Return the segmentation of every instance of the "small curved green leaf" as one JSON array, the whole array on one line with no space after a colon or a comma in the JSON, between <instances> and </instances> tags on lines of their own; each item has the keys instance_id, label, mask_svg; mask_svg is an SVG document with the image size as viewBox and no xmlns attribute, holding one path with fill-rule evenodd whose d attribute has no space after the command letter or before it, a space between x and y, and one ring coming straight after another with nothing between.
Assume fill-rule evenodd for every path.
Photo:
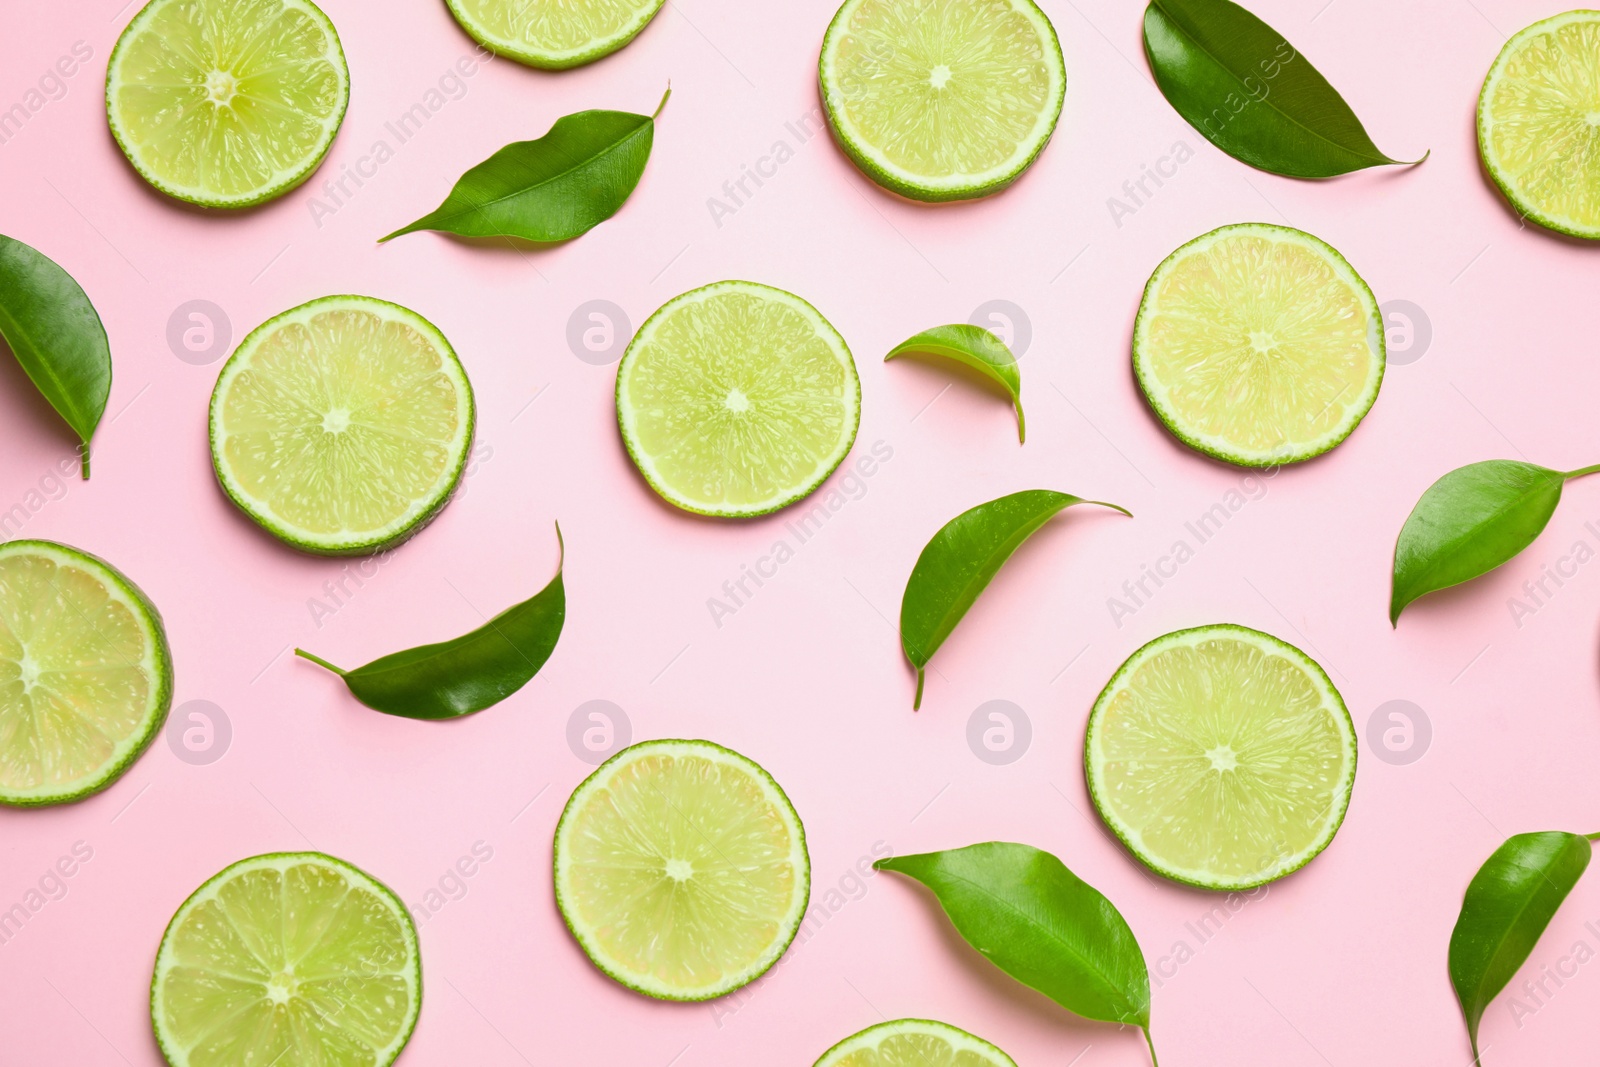
<instances>
[{"instance_id":1,"label":"small curved green leaf","mask_svg":"<svg viewBox=\"0 0 1600 1067\"><path fill-rule=\"evenodd\" d=\"M560 562L555 577L535 596L500 613L480 628L455 639L392 653L348 672L298 648L296 654L340 675L354 696L365 705L387 714L427 720L454 718L480 711L509 697L532 679L552 654L563 627L566 603ZM558 525L557 534L565 558Z\"/></svg>"},{"instance_id":2,"label":"small curved green leaf","mask_svg":"<svg viewBox=\"0 0 1600 1067\"><path fill-rule=\"evenodd\" d=\"M1020 398L1021 381L1015 358L1003 340L990 331L979 326L963 323L940 326L926 330L899 344L885 356L885 361L911 353L926 353L954 360L979 372L1002 386L1012 399L1017 418L1019 443L1025 442L1025 419Z\"/></svg>"},{"instance_id":3,"label":"small curved green leaf","mask_svg":"<svg viewBox=\"0 0 1600 1067\"><path fill-rule=\"evenodd\" d=\"M544 244L574 239L615 214L638 185L651 151L655 121L670 94L670 88L653 116L604 110L589 110L561 117L541 139L511 143L462 175L442 204L431 213L380 239L380 243L419 230L442 231L470 237L510 236Z\"/></svg>"},{"instance_id":4,"label":"small curved green leaf","mask_svg":"<svg viewBox=\"0 0 1600 1067\"><path fill-rule=\"evenodd\" d=\"M900 624L903 651L918 673L914 709L919 708L927 663L1015 550L1048 520L1072 504L1088 503L1111 508L1128 516L1132 513L1117 505L1048 490L1028 490L993 500L968 510L943 526L923 549L908 580L903 596Z\"/></svg>"},{"instance_id":5,"label":"small curved green leaf","mask_svg":"<svg viewBox=\"0 0 1600 1067\"><path fill-rule=\"evenodd\" d=\"M1464 1015L1475 1063L1478 1059L1477 1035L1484 1010L1524 963L1554 915L1590 862L1592 846L1584 836L1563 832L1540 832L1515 835L1502 844L1474 876L1468 886L1449 944L1449 974Z\"/></svg>"},{"instance_id":6,"label":"small curved green leaf","mask_svg":"<svg viewBox=\"0 0 1600 1067\"><path fill-rule=\"evenodd\" d=\"M32 246L0 234L0 334L39 391L80 438L82 477L90 477L90 441L104 413L111 385L112 365L107 336L99 315L83 289L64 269Z\"/></svg>"},{"instance_id":7,"label":"small curved green leaf","mask_svg":"<svg viewBox=\"0 0 1600 1067\"><path fill-rule=\"evenodd\" d=\"M1215 146L1253 167L1291 177L1324 178L1378 165L1408 165L1379 151L1345 100L1282 35L1232 0L1152 0L1144 16L1144 38L1147 57L1159 88L1178 113Z\"/></svg>"},{"instance_id":8,"label":"small curved green leaf","mask_svg":"<svg viewBox=\"0 0 1600 1067\"><path fill-rule=\"evenodd\" d=\"M1008 975L1084 1018L1138 1026L1150 1037L1150 993L1148 972L1140 946L1122 915L1107 898L1076 876L1054 855L1021 843L987 842L953 850L881 859L873 867L909 876L931 889L961 937Z\"/></svg>"},{"instance_id":9,"label":"small curved green leaf","mask_svg":"<svg viewBox=\"0 0 1600 1067\"><path fill-rule=\"evenodd\" d=\"M1504 564L1528 546L1546 526L1560 500L1564 481L1590 471L1560 472L1520 461L1492 460L1471 464L1447 473L1426 490L1406 520L1399 535L1394 553L1390 618L1393 625L1405 607L1423 595L1468 581Z\"/></svg>"}]
</instances>

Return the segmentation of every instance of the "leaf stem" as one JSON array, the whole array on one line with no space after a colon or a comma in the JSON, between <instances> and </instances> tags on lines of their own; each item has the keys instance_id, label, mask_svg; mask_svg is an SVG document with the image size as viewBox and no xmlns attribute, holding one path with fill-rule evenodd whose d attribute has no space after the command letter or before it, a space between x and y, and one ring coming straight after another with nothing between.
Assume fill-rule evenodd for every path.
<instances>
[{"instance_id":1,"label":"leaf stem","mask_svg":"<svg viewBox=\"0 0 1600 1067\"><path fill-rule=\"evenodd\" d=\"M89 480L90 476L90 448L86 441L80 449L81 457L81 476L82 480Z\"/></svg>"},{"instance_id":2,"label":"leaf stem","mask_svg":"<svg viewBox=\"0 0 1600 1067\"><path fill-rule=\"evenodd\" d=\"M1157 1058L1149 1028L1145 1026L1142 1031L1146 1039L1148 1048L1150 1052L1152 1067L1159 1067Z\"/></svg>"},{"instance_id":3,"label":"leaf stem","mask_svg":"<svg viewBox=\"0 0 1600 1067\"><path fill-rule=\"evenodd\" d=\"M914 697L913 710L916 711L920 709L920 703L922 696L925 678L925 670L919 667L917 670L917 684Z\"/></svg>"},{"instance_id":4,"label":"leaf stem","mask_svg":"<svg viewBox=\"0 0 1600 1067\"><path fill-rule=\"evenodd\" d=\"M1594 465L1563 473L1563 478L1568 480L1600 472L1600 464Z\"/></svg>"},{"instance_id":5,"label":"leaf stem","mask_svg":"<svg viewBox=\"0 0 1600 1067\"><path fill-rule=\"evenodd\" d=\"M671 94L670 80L667 88L657 107L651 116L652 122L659 116L666 105Z\"/></svg>"},{"instance_id":6,"label":"leaf stem","mask_svg":"<svg viewBox=\"0 0 1600 1067\"><path fill-rule=\"evenodd\" d=\"M328 670L342 676L347 675L346 671L317 656L297 647L295 650L296 655L311 661Z\"/></svg>"},{"instance_id":7,"label":"leaf stem","mask_svg":"<svg viewBox=\"0 0 1600 1067\"><path fill-rule=\"evenodd\" d=\"M1592 841L1600 840L1600 832L1584 835L1587 840Z\"/></svg>"}]
</instances>

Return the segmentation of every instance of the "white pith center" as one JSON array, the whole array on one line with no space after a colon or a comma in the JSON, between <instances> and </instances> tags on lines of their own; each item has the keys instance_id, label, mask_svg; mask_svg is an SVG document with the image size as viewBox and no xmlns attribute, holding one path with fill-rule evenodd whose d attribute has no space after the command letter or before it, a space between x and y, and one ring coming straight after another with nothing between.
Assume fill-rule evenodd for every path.
<instances>
[{"instance_id":1,"label":"white pith center","mask_svg":"<svg viewBox=\"0 0 1600 1067\"><path fill-rule=\"evenodd\" d=\"M296 982L291 970L286 970L272 976L267 983L267 997L273 1004L283 1004L288 1002L296 987Z\"/></svg>"},{"instance_id":2,"label":"white pith center","mask_svg":"<svg viewBox=\"0 0 1600 1067\"><path fill-rule=\"evenodd\" d=\"M1273 335L1265 331L1254 330L1249 333L1249 342L1253 350L1258 354L1265 355L1270 354L1274 351L1276 343Z\"/></svg>"},{"instance_id":3,"label":"white pith center","mask_svg":"<svg viewBox=\"0 0 1600 1067\"><path fill-rule=\"evenodd\" d=\"M1210 750L1205 754L1211 763L1212 769L1221 772L1231 771L1238 766L1237 758L1230 746L1221 745Z\"/></svg>"},{"instance_id":4,"label":"white pith center","mask_svg":"<svg viewBox=\"0 0 1600 1067\"><path fill-rule=\"evenodd\" d=\"M679 883L684 882L691 878L694 872L692 863L686 860L676 859L669 859L665 866L665 874L674 881Z\"/></svg>"},{"instance_id":5,"label":"white pith center","mask_svg":"<svg viewBox=\"0 0 1600 1067\"><path fill-rule=\"evenodd\" d=\"M237 91L237 79L229 72L218 70L212 70L206 75L205 86L208 98L212 103L221 106L229 106Z\"/></svg>"},{"instance_id":6,"label":"white pith center","mask_svg":"<svg viewBox=\"0 0 1600 1067\"><path fill-rule=\"evenodd\" d=\"M952 73L948 65L940 64L932 69L929 76L929 83L935 89L942 89L951 79Z\"/></svg>"},{"instance_id":7,"label":"white pith center","mask_svg":"<svg viewBox=\"0 0 1600 1067\"><path fill-rule=\"evenodd\" d=\"M351 419L349 410L344 408L334 408L324 415L322 426L326 432L336 434L341 433L349 427Z\"/></svg>"},{"instance_id":8,"label":"white pith center","mask_svg":"<svg viewBox=\"0 0 1600 1067\"><path fill-rule=\"evenodd\" d=\"M36 684L41 672L38 663L33 660L25 650L18 663L20 674L20 680L25 693L30 692Z\"/></svg>"},{"instance_id":9,"label":"white pith center","mask_svg":"<svg viewBox=\"0 0 1600 1067\"><path fill-rule=\"evenodd\" d=\"M732 388L725 399L724 405L730 412L741 413L750 410L751 406L749 399L739 388Z\"/></svg>"}]
</instances>

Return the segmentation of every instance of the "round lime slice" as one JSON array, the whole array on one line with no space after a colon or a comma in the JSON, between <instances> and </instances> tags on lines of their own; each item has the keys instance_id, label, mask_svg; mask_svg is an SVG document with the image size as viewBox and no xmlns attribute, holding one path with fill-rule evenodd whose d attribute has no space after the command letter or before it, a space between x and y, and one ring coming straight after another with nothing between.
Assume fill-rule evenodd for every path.
<instances>
[{"instance_id":1,"label":"round lime slice","mask_svg":"<svg viewBox=\"0 0 1600 1067\"><path fill-rule=\"evenodd\" d=\"M1480 154L1492 179L1521 214L1550 229L1588 239L1600 239L1600 152L1595 151L1600 121L1600 11L1574 10L1538 22L1511 36L1489 70L1480 94L1477 123Z\"/></svg>"},{"instance_id":2,"label":"round lime slice","mask_svg":"<svg viewBox=\"0 0 1600 1067\"><path fill-rule=\"evenodd\" d=\"M470 36L495 53L537 68L555 70L566 69L592 62L622 48L638 35L657 13L665 0L446 0L453 15Z\"/></svg>"},{"instance_id":3,"label":"round lime slice","mask_svg":"<svg viewBox=\"0 0 1600 1067\"><path fill-rule=\"evenodd\" d=\"M0 804L34 806L71 801L103 789L123 774L148 745L166 718L172 698L172 663L159 613L130 580L100 559L64 545L40 540L16 540L0 544Z\"/></svg>"},{"instance_id":4,"label":"round lime slice","mask_svg":"<svg viewBox=\"0 0 1600 1067\"><path fill-rule=\"evenodd\" d=\"M755 980L778 960L797 933L808 901L810 869L802 823L777 783L752 760L720 746L700 740L659 740L632 745L603 764L573 792L557 826L553 848L556 903L573 935L597 967L627 988L661 999L696 1002L722 996Z\"/></svg>"},{"instance_id":5,"label":"round lime slice","mask_svg":"<svg viewBox=\"0 0 1600 1067\"><path fill-rule=\"evenodd\" d=\"M197 889L181 906L166 929L157 954L151 992L151 1013L156 1040L171 1067L327 1067L334 1064L386 1067L400 1054L416 1025L422 997L419 945L414 925L403 904L387 887L352 865L318 852L261 854L229 866Z\"/></svg>"},{"instance_id":6,"label":"round lime slice","mask_svg":"<svg viewBox=\"0 0 1600 1067\"><path fill-rule=\"evenodd\" d=\"M1323 670L1300 650L1266 633L1221 623L1175 632L1147 643L1122 665L1097 699L1088 721L1084 759L1091 798L1104 821L1132 852L1151 869L1177 881L1217 890L1243 890L1269 882L1303 867L1329 844L1342 821L1351 795L1356 767L1356 736L1343 700Z\"/></svg>"},{"instance_id":7,"label":"round lime slice","mask_svg":"<svg viewBox=\"0 0 1600 1067\"><path fill-rule=\"evenodd\" d=\"M301 183L315 170L332 144L349 100L349 73L337 34L330 20L309 0L152 0L130 22L112 52L107 71L107 108L111 131L140 176L168 195L203 206L235 208L269 201Z\"/></svg>"},{"instance_id":8,"label":"round lime slice","mask_svg":"<svg viewBox=\"0 0 1600 1067\"><path fill-rule=\"evenodd\" d=\"M1032 0L845 0L826 32L818 65L822 96L829 121L845 153L875 182L910 199L935 202L969 199L993 194L1016 180L1041 152L1054 130L1063 102L1066 78L1060 45L1048 17Z\"/></svg>"},{"instance_id":9,"label":"round lime slice","mask_svg":"<svg viewBox=\"0 0 1600 1067\"><path fill-rule=\"evenodd\" d=\"M1310 459L1331 450L1355 429L1376 399L1385 369L1385 340L1381 313L1370 289L1338 252L1314 236L1292 228L1255 223L1225 226L1184 244L1161 263L1147 283L1134 328L1133 365L1144 396L1166 427L1188 446L1215 458L1247 467L1267 467Z\"/></svg>"},{"instance_id":10,"label":"round lime slice","mask_svg":"<svg viewBox=\"0 0 1600 1067\"><path fill-rule=\"evenodd\" d=\"M267 321L247 336L222 369L210 405L210 434L214 465L221 484L231 499L265 529L299 549L327 555L359 555L392 546L413 535L444 506L459 480L472 438L475 410L469 381L447 340L427 319L399 305L361 296L329 296L292 308Z\"/></svg>"},{"instance_id":11,"label":"round lime slice","mask_svg":"<svg viewBox=\"0 0 1600 1067\"><path fill-rule=\"evenodd\" d=\"M1015 1062L999 1048L965 1031L941 1022L919 1019L900 1019L877 1024L840 1041L816 1061L815 1067L1016 1067Z\"/></svg>"},{"instance_id":12,"label":"round lime slice","mask_svg":"<svg viewBox=\"0 0 1600 1067\"><path fill-rule=\"evenodd\" d=\"M682 294L662 306L641 327L621 358L615 390L619 425L627 449L646 480L665 499L684 510L718 516L755 516L775 511L813 492L841 462L854 442L860 418L860 385L853 359L842 337L810 304L790 293L746 281L724 281Z\"/></svg>"}]
</instances>

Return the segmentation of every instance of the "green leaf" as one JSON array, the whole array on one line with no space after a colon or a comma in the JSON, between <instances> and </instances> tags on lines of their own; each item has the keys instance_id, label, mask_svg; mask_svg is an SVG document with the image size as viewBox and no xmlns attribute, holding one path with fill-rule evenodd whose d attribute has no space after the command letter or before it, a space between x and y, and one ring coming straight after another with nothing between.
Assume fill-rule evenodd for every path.
<instances>
[{"instance_id":1,"label":"green leaf","mask_svg":"<svg viewBox=\"0 0 1600 1067\"><path fill-rule=\"evenodd\" d=\"M99 315L83 289L63 268L31 246L0 234L0 333L32 382L79 437L82 475L86 480L90 473L90 441L104 413L111 385L112 367L107 337Z\"/></svg>"},{"instance_id":2,"label":"green leaf","mask_svg":"<svg viewBox=\"0 0 1600 1067\"><path fill-rule=\"evenodd\" d=\"M1011 397L1016 412L1020 444L1025 441L1025 419L1020 399L1021 381L1015 358L1003 340L990 331L979 326L963 323L940 326L926 330L899 344L885 356L885 361L911 353L936 355L956 361L973 369L1002 386Z\"/></svg>"},{"instance_id":3,"label":"green leaf","mask_svg":"<svg viewBox=\"0 0 1600 1067\"><path fill-rule=\"evenodd\" d=\"M1020 843L986 842L959 849L878 860L873 866L915 878L933 891L954 926L964 939L1005 973L1084 1018L1139 1026L1149 1040L1150 994L1148 973L1141 949L1123 917L1109 900L1075 875L1054 855Z\"/></svg>"},{"instance_id":4,"label":"green leaf","mask_svg":"<svg viewBox=\"0 0 1600 1067\"><path fill-rule=\"evenodd\" d=\"M1560 500L1564 481L1595 472L1598 468L1561 472L1519 461L1493 460L1468 465L1450 472L1433 483L1416 504L1400 532L1394 554L1390 618L1393 625L1406 606L1423 595L1468 581L1504 564L1528 546L1546 526Z\"/></svg>"},{"instance_id":5,"label":"green leaf","mask_svg":"<svg viewBox=\"0 0 1600 1067\"><path fill-rule=\"evenodd\" d=\"M652 116L604 110L584 111L559 118L546 135L535 140L511 143L462 175L438 209L380 239L380 243L417 230L435 230L471 237L509 236L542 243L565 241L579 236L616 213L638 185L651 151L655 121L670 94L670 88Z\"/></svg>"},{"instance_id":6,"label":"green leaf","mask_svg":"<svg viewBox=\"0 0 1600 1067\"><path fill-rule=\"evenodd\" d=\"M554 650L563 627L566 603L560 562L555 577L537 595L500 613L481 627L459 638L386 655L354 670L344 670L298 648L295 653L340 675L354 696L365 705L385 713L417 719L448 719L478 712L514 694L540 670ZM565 558L558 525L557 534Z\"/></svg>"},{"instance_id":7,"label":"green leaf","mask_svg":"<svg viewBox=\"0 0 1600 1067\"><path fill-rule=\"evenodd\" d=\"M1544 930L1591 860L1591 845L1585 837L1563 831L1518 834L1505 841L1471 879L1449 945L1449 974L1464 1015L1475 1063L1478 1059L1477 1036L1483 1012L1528 957Z\"/></svg>"},{"instance_id":8,"label":"green leaf","mask_svg":"<svg viewBox=\"0 0 1600 1067\"><path fill-rule=\"evenodd\" d=\"M918 673L914 709L919 708L927 663L1010 556L1033 533L1066 507L1080 503L1098 504L1131 516L1120 506L1049 490L1027 490L987 502L964 512L943 526L924 548L915 565L903 595L900 625L903 651Z\"/></svg>"},{"instance_id":9,"label":"green leaf","mask_svg":"<svg viewBox=\"0 0 1600 1067\"><path fill-rule=\"evenodd\" d=\"M1291 177L1324 178L1378 165L1403 164L1379 151L1350 107L1318 71L1282 35L1231 0L1152 0L1144 16L1144 38L1147 57L1159 88L1178 113L1215 146L1253 167Z\"/></svg>"}]
</instances>

